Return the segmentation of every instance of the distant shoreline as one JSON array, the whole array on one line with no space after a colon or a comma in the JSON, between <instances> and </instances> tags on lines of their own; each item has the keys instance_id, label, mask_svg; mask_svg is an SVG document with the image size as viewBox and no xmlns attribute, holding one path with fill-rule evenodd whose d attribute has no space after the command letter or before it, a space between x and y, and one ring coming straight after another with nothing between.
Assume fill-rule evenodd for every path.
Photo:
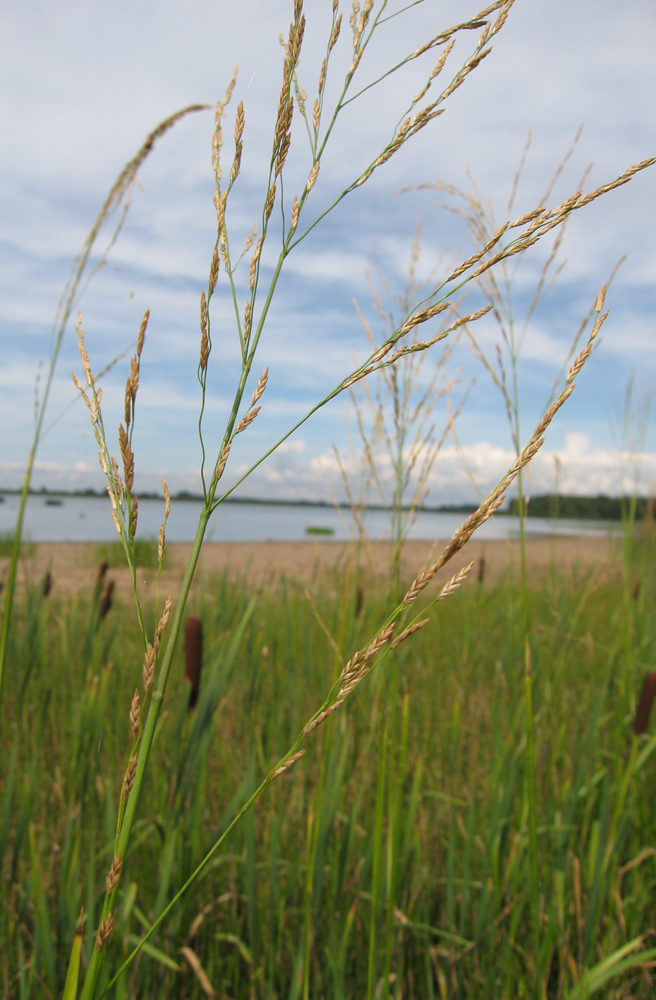
<instances>
[{"instance_id":1,"label":"distant shoreline","mask_svg":"<svg viewBox=\"0 0 656 1000\"><path fill-rule=\"evenodd\" d=\"M634 518L640 520L652 516L652 511L656 506L656 499L649 497L640 497L635 499L611 497L604 495L584 496L546 494L530 498L526 516L551 519L578 520L620 521L635 503ZM223 503L238 505L260 505L286 507L296 507L321 510L334 509L351 510L351 504L347 501L300 499L282 499L229 496ZM71 491L61 490L29 490L29 496L49 499L74 498L100 499L105 498L105 493L91 489ZM426 513L447 514L471 514L477 509L477 505L472 503L425 505L420 509ZM203 503L203 495L181 491L171 496L174 501ZM518 500L512 497L505 507L497 512L497 516L501 515L518 516ZM364 511L391 512L391 507L378 503L370 503L357 508ZM0 503L7 496L20 496L21 489L0 489ZM154 492L139 493L139 500L162 500L161 494ZM408 504L401 509L406 512L412 509Z\"/></svg>"}]
</instances>

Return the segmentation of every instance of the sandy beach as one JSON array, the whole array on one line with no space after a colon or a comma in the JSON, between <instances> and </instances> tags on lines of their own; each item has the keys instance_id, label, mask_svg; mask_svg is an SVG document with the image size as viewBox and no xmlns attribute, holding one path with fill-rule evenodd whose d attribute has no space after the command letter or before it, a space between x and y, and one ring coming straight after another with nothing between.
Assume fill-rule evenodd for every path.
<instances>
[{"instance_id":1,"label":"sandy beach","mask_svg":"<svg viewBox=\"0 0 656 1000\"><path fill-rule=\"evenodd\" d=\"M229 543L211 542L204 546L194 586L198 588L201 578L206 585L226 571L232 580L246 578L251 585L276 585L283 578L302 584L317 580L329 581L353 556L353 548L341 542L316 540L299 542ZM29 580L34 586L48 571L52 575L52 593L60 597L93 589L100 558L99 546L89 543L42 543L29 546L20 566L19 587ZM529 579L536 582L555 565L563 573L586 572L593 568L604 575L613 571L620 554L618 538L558 537L527 540L527 567ZM472 560L475 564L472 572L490 584L511 566L519 569L519 546L517 542L472 540L441 572L437 580L446 580L457 570ZM408 582L439 553L444 544L443 540L434 542L406 541L402 557L402 575ZM191 548L188 543L172 543L167 546L160 593L177 593ZM390 547L387 542L374 542L361 551L361 566L373 579L383 579L389 571ZM128 570L122 566L109 568L108 577L115 581L116 593L128 599L132 589ZM146 599L155 592L157 569L147 568L138 572L138 588ZM8 558L0 560L0 582L4 584L8 569Z\"/></svg>"}]
</instances>

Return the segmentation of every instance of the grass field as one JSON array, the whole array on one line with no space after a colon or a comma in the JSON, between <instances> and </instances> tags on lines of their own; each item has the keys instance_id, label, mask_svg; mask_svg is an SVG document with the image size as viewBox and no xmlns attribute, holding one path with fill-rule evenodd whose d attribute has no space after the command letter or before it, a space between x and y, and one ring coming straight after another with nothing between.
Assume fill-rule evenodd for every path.
<instances>
[{"instance_id":1,"label":"grass field","mask_svg":"<svg viewBox=\"0 0 656 1000\"><path fill-rule=\"evenodd\" d=\"M109 996L146 998L208 996L239 998L351 997L460 998L651 996L656 939L656 735L633 733L632 723L642 678L655 665L654 545L647 535L610 572L554 570L523 594L509 573L491 583L474 577L434 613L429 624L386 658L349 700L309 741L306 756L274 783L223 843L190 893L183 897ZM89 568L89 586L79 596L43 597L37 581L16 607L11 629L0 765L2 904L0 908L0 995L4 998L60 995L80 910L84 909L82 966L91 954L113 839L131 724L124 709L139 683L143 653L132 610L118 598L102 620ZM355 570L355 560L304 588L291 579L259 590L222 578L206 581L187 612L201 617L205 631L200 700L191 712L181 648L155 742L131 850L124 866L114 928L102 972L105 985L269 767L289 747L350 653L376 629L389 602L384 585ZM532 932L529 802L535 792L540 933ZM526 712L527 664L530 669L531 713Z\"/></svg>"}]
</instances>

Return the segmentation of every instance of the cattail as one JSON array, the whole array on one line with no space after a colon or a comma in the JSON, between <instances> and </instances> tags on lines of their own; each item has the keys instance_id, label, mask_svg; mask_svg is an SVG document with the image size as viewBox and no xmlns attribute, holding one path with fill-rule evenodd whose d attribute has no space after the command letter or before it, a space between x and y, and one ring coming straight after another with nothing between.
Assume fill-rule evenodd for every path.
<instances>
[{"instance_id":1,"label":"cattail","mask_svg":"<svg viewBox=\"0 0 656 1000\"><path fill-rule=\"evenodd\" d=\"M186 620L185 631L185 677L190 686L190 693L188 709L192 709L196 705L200 688L202 657L203 632L201 618L191 617Z\"/></svg>"},{"instance_id":2,"label":"cattail","mask_svg":"<svg viewBox=\"0 0 656 1000\"><path fill-rule=\"evenodd\" d=\"M363 607L364 597L363 588L359 585L356 592L355 608L354 613L355 618L359 617L362 611Z\"/></svg>"},{"instance_id":3,"label":"cattail","mask_svg":"<svg viewBox=\"0 0 656 1000\"><path fill-rule=\"evenodd\" d=\"M109 563L107 560L103 560L98 567L94 591L94 601L98 601L101 595L106 576L109 567Z\"/></svg>"},{"instance_id":4,"label":"cattail","mask_svg":"<svg viewBox=\"0 0 656 1000\"><path fill-rule=\"evenodd\" d=\"M645 678L636 711L633 728L637 736L645 732L648 726L652 706L656 693L656 669L648 674Z\"/></svg>"},{"instance_id":5,"label":"cattail","mask_svg":"<svg viewBox=\"0 0 656 1000\"><path fill-rule=\"evenodd\" d=\"M99 614L100 619L104 619L111 608L113 591L116 583L112 580L108 580L104 588L102 595Z\"/></svg>"},{"instance_id":6,"label":"cattail","mask_svg":"<svg viewBox=\"0 0 656 1000\"><path fill-rule=\"evenodd\" d=\"M52 588L53 580L51 572L48 570L43 578L42 585L42 594L44 598L48 597Z\"/></svg>"},{"instance_id":7,"label":"cattail","mask_svg":"<svg viewBox=\"0 0 656 1000\"><path fill-rule=\"evenodd\" d=\"M477 583L482 584L485 575L486 565L486 560L485 553L483 553L479 561L477 573Z\"/></svg>"}]
</instances>

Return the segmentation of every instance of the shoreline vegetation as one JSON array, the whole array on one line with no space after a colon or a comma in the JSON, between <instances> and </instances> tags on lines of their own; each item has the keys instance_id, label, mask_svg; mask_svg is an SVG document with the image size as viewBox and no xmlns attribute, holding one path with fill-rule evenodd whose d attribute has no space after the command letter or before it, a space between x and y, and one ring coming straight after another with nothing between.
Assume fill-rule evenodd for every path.
<instances>
[{"instance_id":1,"label":"shoreline vegetation","mask_svg":"<svg viewBox=\"0 0 656 1000\"><path fill-rule=\"evenodd\" d=\"M526 503L525 516L553 519L622 521L627 515L631 504L635 504L635 520L651 520L656 500L652 497L639 497L634 500L624 497L612 497L604 494L590 495L543 494L530 497ZM238 505L254 505L327 509L353 509L349 501L280 498L239 497L231 496L224 503ZM75 498L106 499L105 491L97 491L91 488L71 491L56 489L29 489L29 496L52 498ZM422 505L422 512L470 514L477 510L477 504L466 503ZM519 498L512 498L496 512L496 516L520 516ZM186 490L170 495L173 502L203 502L203 496ZM371 511L391 511L393 507L375 503L359 505L358 510ZM21 489L0 489L0 502L7 496L20 495ZM141 491L140 500L161 500L156 492ZM405 504L400 509L404 511L412 510L411 505Z\"/></svg>"}]
</instances>

